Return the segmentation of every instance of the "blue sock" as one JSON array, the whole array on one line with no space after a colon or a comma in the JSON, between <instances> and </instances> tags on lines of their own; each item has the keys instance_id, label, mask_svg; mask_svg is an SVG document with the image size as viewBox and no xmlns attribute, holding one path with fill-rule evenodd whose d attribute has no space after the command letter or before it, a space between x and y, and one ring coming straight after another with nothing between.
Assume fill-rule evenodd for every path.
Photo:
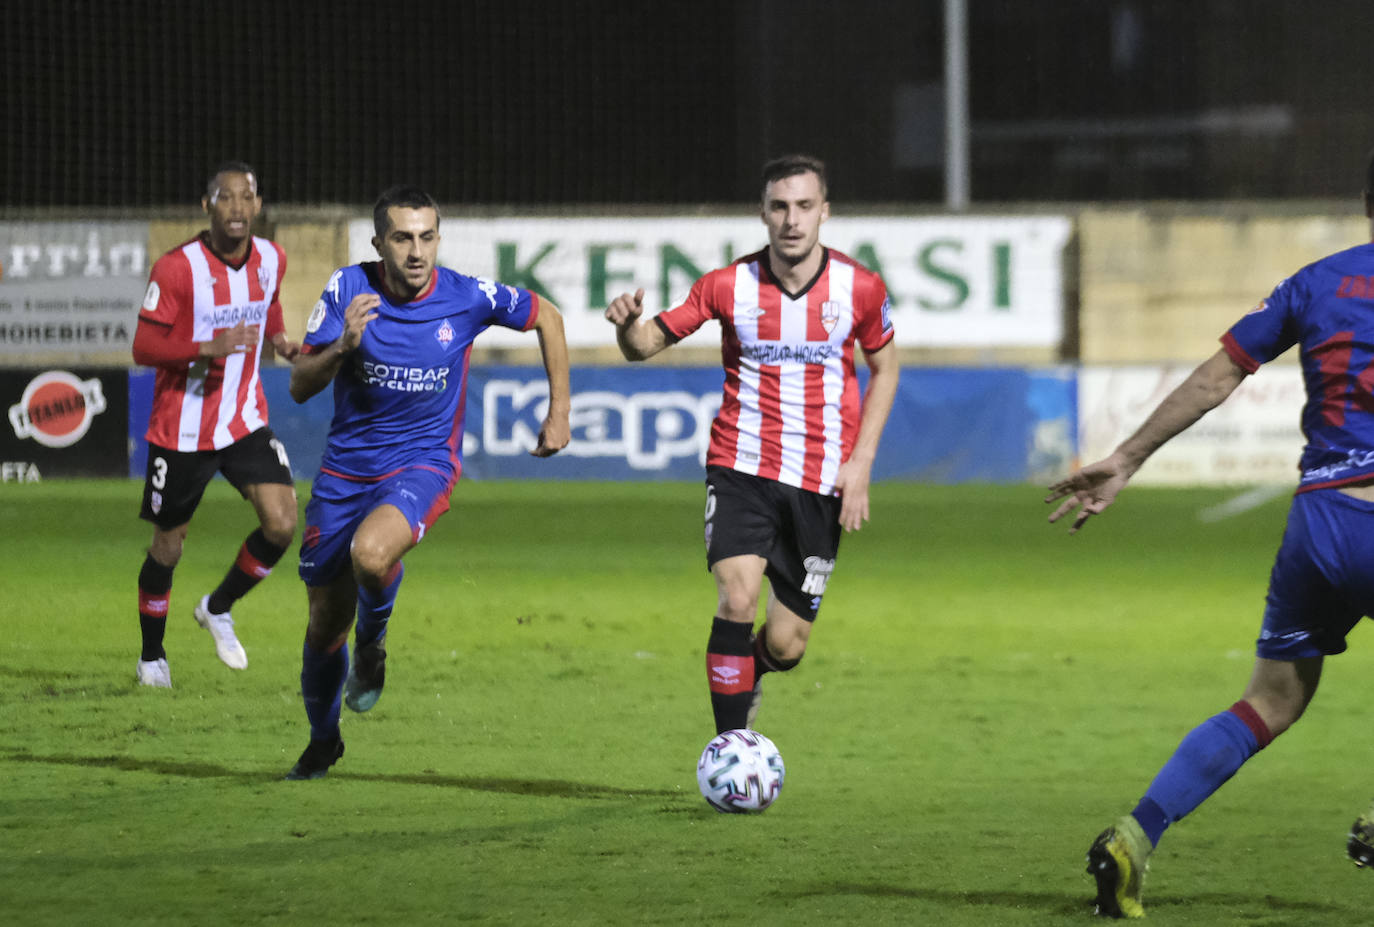
<instances>
[{"instance_id":1,"label":"blue sock","mask_svg":"<svg viewBox=\"0 0 1374 927\"><path fill-rule=\"evenodd\" d=\"M1253 721L1242 717L1236 707L1207 719L1186 735L1174 753L1155 777L1133 814L1153 843L1157 843L1166 828L1192 811L1223 784L1269 740L1267 730L1249 706L1242 702L1237 704ZM1258 723L1259 734L1266 735L1262 744L1252 723Z\"/></svg>"},{"instance_id":2,"label":"blue sock","mask_svg":"<svg viewBox=\"0 0 1374 927\"><path fill-rule=\"evenodd\" d=\"M303 647L301 687L307 717L310 723L312 739L332 739L340 736L339 725L342 690L348 667L348 652L346 643L334 652L318 652L307 643Z\"/></svg>"},{"instance_id":3,"label":"blue sock","mask_svg":"<svg viewBox=\"0 0 1374 927\"><path fill-rule=\"evenodd\" d=\"M360 647L385 638L389 618L392 612L399 587L404 574L404 566L398 563L387 586L378 593L374 593L360 584L358 588L356 618L356 644Z\"/></svg>"}]
</instances>

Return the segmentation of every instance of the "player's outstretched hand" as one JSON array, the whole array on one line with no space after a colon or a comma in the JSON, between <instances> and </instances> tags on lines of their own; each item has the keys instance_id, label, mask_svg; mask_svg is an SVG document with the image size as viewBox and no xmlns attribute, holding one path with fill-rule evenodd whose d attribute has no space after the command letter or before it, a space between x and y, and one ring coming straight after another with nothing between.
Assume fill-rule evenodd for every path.
<instances>
[{"instance_id":1,"label":"player's outstretched hand","mask_svg":"<svg viewBox=\"0 0 1374 927\"><path fill-rule=\"evenodd\" d=\"M368 323L379 316L374 310L380 305L380 297L374 292L363 292L353 297L345 311L344 329L340 337L344 351L350 351L357 347Z\"/></svg>"},{"instance_id":2,"label":"player's outstretched hand","mask_svg":"<svg viewBox=\"0 0 1374 927\"><path fill-rule=\"evenodd\" d=\"M643 311L643 303L645 292L643 288L638 288L633 296L627 293L617 296L610 304L605 312L605 317L620 329L632 324L639 319Z\"/></svg>"},{"instance_id":3,"label":"player's outstretched hand","mask_svg":"<svg viewBox=\"0 0 1374 927\"><path fill-rule=\"evenodd\" d=\"M567 413L559 414L550 413L542 425L537 446L530 453L537 457L550 457L565 447L570 442L570 425Z\"/></svg>"},{"instance_id":4,"label":"player's outstretched hand","mask_svg":"<svg viewBox=\"0 0 1374 927\"><path fill-rule=\"evenodd\" d=\"M1118 494L1129 480L1133 472L1115 455L1084 467L1063 480L1049 486L1049 494L1044 500L1047 504L1063 500L1047 520L1053 524L1077 508L1078 512L1069 529L1070 534L1076 533L1092 516L1099 514L1112 504Z\"/></svg>"},{"instance_id":5,"label":"player's outstretched hand","mask_svg":"<svg viewBox=\"0 0 1374 927\"><path fill-rule=\"evenodd\" d=\"M232 354L245 352L257 344L259 337L259 328L255 325L249 325L242 319L235 326L217 331L210 341L201 343L200 356L217 358L226 357Z\"/></svg>"}]
</instances>

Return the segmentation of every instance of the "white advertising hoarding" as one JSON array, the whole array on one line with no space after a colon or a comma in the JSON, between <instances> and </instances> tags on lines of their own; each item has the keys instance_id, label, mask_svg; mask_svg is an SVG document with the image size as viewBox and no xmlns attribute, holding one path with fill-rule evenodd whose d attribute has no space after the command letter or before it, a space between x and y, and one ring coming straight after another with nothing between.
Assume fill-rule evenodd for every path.
<instances>
[{"instance_id":1,"label":"white advertising hoarding","mask_svg":"<svg viewBox=\"0 0 1374 927\"><path fill-rule=\"evenodd\" d=\"M146 288L148 269L146 246L149 225L145 222L0 222L0 355L60 353L81 355L130 349L139 306Z\"/></svg>"},{"instance_id":2,"label":"white advertising hoarding","mask_svg":"<svg viewBox=\"0 0 1374 927\"><path fill-rule=\"evenodd\" d=\"M1244 381L1225 402L1156 452L1139 471L1133 483L1158 485L1297 484L1299 458L1305 441L1299 426L1305 395L1301 369L1295 365L1265 366ZM1158 403L1193 371L1192 364L1148 367L1084 368L1079 372L1079 445L1082 464L1103 458L1141 425Z\"/></svg>"},{"instance_id":3,"label":"white advertising hoarding","mask_svg":"<svg viewBox=\"0 0 1374 927\"><path fill-rule=\"evenodd\" d=\"M880 273L887 284L898 344L926 347L1055 346L1064 332L1062 252L1072 230L1067 216L1024 217L834 218L822 226L822 241ZM766 245L766 232L759 218L654 217L606 217L592 218L443 218L439 262L466 273L541 291L557 304L565 316L569 344L580 346L614 345L613 329L601 317L607 303L618 294L644 287L649 314L680 304L698 276ZM376 260L372 222L358 219L349 226L349 255L352 262ZM486 345L528 345L530 336L494 329L482 337ZM694 335L690 342L705 346L716 340L714 332Z\"/></svg>"}]
</instances>

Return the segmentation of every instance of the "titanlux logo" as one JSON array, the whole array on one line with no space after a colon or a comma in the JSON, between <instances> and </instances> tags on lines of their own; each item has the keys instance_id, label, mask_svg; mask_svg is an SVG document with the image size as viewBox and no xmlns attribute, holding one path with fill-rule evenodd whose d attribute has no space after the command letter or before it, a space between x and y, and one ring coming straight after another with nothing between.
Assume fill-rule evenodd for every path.
<instances>
[{"instance_id":1,"label":"titanlux logo","mask_svg":"<svg viewBox=\"0 0 1374 927\"><path fill-rule=\"evenodd\" d=\"M8 416L17 438L31 438L45 447L60 448L74 444L86 434L94 417L107 408L99 379L82 380L65 371L50 371L35 377L25 389L20 402L8 408Z\"/></svg>"}]
</instances>

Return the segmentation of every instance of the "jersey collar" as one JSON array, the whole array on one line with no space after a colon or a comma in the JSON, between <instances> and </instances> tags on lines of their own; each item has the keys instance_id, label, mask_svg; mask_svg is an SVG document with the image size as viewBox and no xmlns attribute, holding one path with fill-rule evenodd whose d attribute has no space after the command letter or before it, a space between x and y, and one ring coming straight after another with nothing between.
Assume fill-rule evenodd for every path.
<instances>
[{"instance_id":1,"label":"jersey collar","mask_svg":"<svg viewBox=\"0 0 1374 927\"><path fill-rule=\"evenodd\" d=\"M822 260L815 274L800 290L794 293L785 289L772 273L769 261L769 249L765 246L760 263L761 269L786 297L792 300L798 299L807 293L819 280L824 274L828 266L829 258L829 249L822 245Z\"/></svg>"},{"instance_id":2,"label":"jersey collar","mask_svg":"<svg viewBox=\"0 0 1374 927\"><path fill-rule=\"evenodd\" d=\"M438 266L432 269L430 279L424 288L414 297L408 300L402 300L396 297L387 285L386 266L384 262L378 260L378 280L381 288L388 301L397 306L420 302L427 298L434 290L437 280Z\"/></svg>"}]
</instances>

